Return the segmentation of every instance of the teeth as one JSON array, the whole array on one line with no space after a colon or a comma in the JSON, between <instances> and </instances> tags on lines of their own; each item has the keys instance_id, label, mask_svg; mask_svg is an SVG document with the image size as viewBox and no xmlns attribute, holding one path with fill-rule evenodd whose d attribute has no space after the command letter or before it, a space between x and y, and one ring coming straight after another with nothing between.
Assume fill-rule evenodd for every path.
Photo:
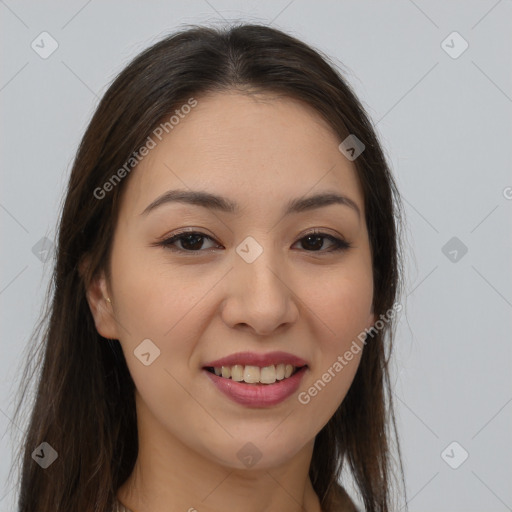
<instances>
[{"instance_id":1,"label":"teeth","mask_svg":"<svg viewBox=\"0 0 512 512\"><path fill-rule=\"evenodd\" d=\"M243 376L243 380L247 383L255 383L260 382L260 368L256 366L252 366L248 365L244 368Z\"/></svg>"},{"instance_id":2,"label":"teeth","mask_svg":"<svg viewBox=\"0 0 512 512\"><path fill-rule=\"evenodd\" d=\"M239 365L235 365L231 367L231 379L238 382L243 380L243 366Z\"/></svg>"},{"instance_id":3,"label":"teeth","mask_svg":"<svg viewBox=\"0 0 512 512\"><path fill-rule=\"evenodd\" d=\"M244 382L253 384L258 383L267 384L271 384L284 379L290 377L296 368L290 364L280 364L276 365L272 365L261 368L257 366L249 365L245 366L241 365L214 367L214 371L215 375L225 378L230 378L235 381L240 382L244 381Z\"/></svg>"},{"instance_id":4,"label":"teeth","mask_svg":"<svg viewBox=\"0 0 512 512\"><path fill-rule=\"evenodd\" d=\"M277 379L277 374L276 367L273 365L265 367L264 366L261 370L260 375L260 381L261 383L270 384L274 383Z\"/></svg>"}]
</instances>

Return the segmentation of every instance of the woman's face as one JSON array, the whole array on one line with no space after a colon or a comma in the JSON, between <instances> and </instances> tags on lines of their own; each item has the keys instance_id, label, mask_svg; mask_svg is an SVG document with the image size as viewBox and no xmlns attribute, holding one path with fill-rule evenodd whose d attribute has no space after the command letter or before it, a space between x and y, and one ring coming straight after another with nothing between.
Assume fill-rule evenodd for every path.
<instances>
[{"instance_id":1,"label":"woman's face","mask_svg":"<svg viewBox=\"0 0 512 512\"><path fill-rule=\"evenodd\" d=\"M362 355L353 348L350 362L344 356L362 331L374 323L372 267L362 193L354 166L337 148L341 141L314 110L292 99L229 93L217 94L197 99L198 104L158 141L127 179L113 242L110 283L101 278L97 282L97 305L91 306L99 333L119 340L135 384L140 435L156 436L224 466L240 469L256 463L259 468L270 468L287 460L308 446L344 400ZM206 206L183 201L159 200L171 191L208 193L225 199ZM204 369L216 360L234 355L225 365L224 378ZM336 194L349 199L344 202L305 202L317 194ZM283 379L283 366L287 361L295 367L308 365L295 376ZM202 235L183 237L166 246L160 243L185 229ZM351 247L338 249L334 239L346 240ZM287 212L288 206L298 200L302 206ZM239 379L258 380L272 383L244 383ZM234 205L231 211L221 207L225 202ZM103 301L103 295L111 298L113 306Z\"/></svg>"}]
</instances>

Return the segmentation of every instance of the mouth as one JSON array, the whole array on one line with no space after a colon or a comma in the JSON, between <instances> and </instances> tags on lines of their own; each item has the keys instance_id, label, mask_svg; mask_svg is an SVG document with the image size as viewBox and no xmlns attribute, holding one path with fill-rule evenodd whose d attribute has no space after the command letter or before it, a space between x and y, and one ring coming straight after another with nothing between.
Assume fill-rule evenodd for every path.
<instances>
[{"instance_id":1,"label":"mouth","mask_svg":"<svg viewBox=\"0 0 512 512\"><path fill-rule=\"evenodd\" d=\"M248 384L259 385L270 385L280 381L285 381L307 366L308 365L296 366L289 364L278 364L261 367L253 365L240 365L208 367L204 367L204 369L224 379Z\"/></svg>"}]
</instances>

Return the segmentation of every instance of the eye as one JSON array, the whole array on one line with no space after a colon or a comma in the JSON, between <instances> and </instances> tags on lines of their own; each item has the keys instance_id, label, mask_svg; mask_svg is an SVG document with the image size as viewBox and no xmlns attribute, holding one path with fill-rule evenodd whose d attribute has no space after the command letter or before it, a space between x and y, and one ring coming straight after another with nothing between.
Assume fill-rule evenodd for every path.
<instances>
[{"instance_id":1,"label":"eye","mask_svg":"<svg viewBox=\"0 0 512 512\"><path fill-rule=\"evenodd\" d=\"M212 237L200 232L190 231L192 232L178 233L169 238L165 239L157 244L160 245L171 250L181 252L199 252L203 244L203 240L207 239L213 241ZM182 244L182 248L176 248L176 243L178 242Z\"/></svg>"},{"instance_id":2,"label":"eye","mask_svg":"<svg viewBox=\"0 0 512 512\"><path fill-rule=\"evenodd\" d=\"M196 231L187 231L178 233L153 245L159 245L173 251L185 253L200 253L203 248L204 240L209 240L214 243L214 239L204 233ZM350 243L344 240L320 231L314 230L301 238L294 245L301 243L302 247L308 252L333 252L346 250L352 247ZM332 244L331 249L325 250L320 250L324 245L326 239ZM176 246L177 243L181 244L181 247Z\"/></svg>"},{"instance_id":3,"label":"eye","mask_svg":"<svg viewBox=\"0 0 512 512\"><path fill-rule=\"evenodd\" d=\"M317 230L313 230L312 232L308 233L296 243L301 243L303 247L306 246L313 247L312 251L310 250L306 252L333 252L346 250L352 247L350 243L342 239ZM331 242L332 246L330 250L318 251L324 244L325 239Z\"/></svg>"}]
</instances>

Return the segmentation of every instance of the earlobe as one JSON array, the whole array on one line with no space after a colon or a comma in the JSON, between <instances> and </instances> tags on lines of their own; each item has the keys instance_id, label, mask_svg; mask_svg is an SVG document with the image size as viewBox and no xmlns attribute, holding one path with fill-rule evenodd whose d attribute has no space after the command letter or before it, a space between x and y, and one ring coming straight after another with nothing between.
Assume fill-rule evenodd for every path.
<instances>
[{"instance_id":1,"label":"earlobe","mask_svg":"<svg viewBox=\"0 0 512 512\"><path fill-rule=\"evenodd\" d=\"M86 289L86 298L98 332L102 336L109 339L118 339L117 325L115 320L112 302L110 299L109 293L104 272L102 272L96 277L95 277Z\"/></svg>"}]
</instances>

